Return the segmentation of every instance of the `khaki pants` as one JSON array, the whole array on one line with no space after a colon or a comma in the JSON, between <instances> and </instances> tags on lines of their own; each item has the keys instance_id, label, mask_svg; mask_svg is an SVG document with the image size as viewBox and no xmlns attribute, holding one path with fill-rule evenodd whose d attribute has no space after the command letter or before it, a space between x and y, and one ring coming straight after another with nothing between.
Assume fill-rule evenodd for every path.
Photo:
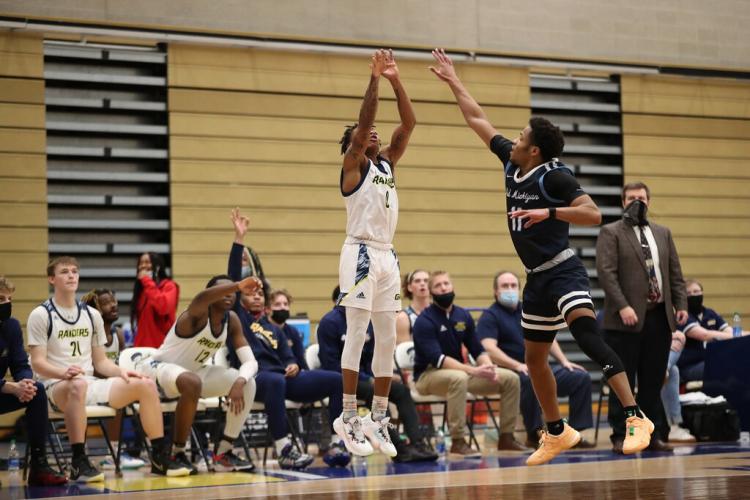
<instances>
[{"instance_id":1,"label":"khaki pants","mask_svg":"<svg viewBox=\"0 0 750 500\"><path fill-rule=\"evenodd\" d=\"M428 368L419 378L416 383L416 388L421 394L445 397L447 401L447 417L451 439L464 439L466 421L465 408L467 400L467 391L477 395L492 395L499 394L501 403L500 422L501 433L512 433L515 428L516 419L519 412L520 388L520 379L516 373L508 369L496 367L497 381L493 382L486 379L470 376L461 370Z\"/></svg>"}]
</instances>

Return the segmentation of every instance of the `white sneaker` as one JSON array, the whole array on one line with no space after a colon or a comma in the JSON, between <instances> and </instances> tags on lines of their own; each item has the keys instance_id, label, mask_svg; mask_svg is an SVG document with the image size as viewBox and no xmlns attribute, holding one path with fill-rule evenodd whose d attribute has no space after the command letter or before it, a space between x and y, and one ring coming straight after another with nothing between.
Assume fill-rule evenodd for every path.
<instances>
[{"instance_id":1,"label":"white sneaker","mask_svg":"<svg viewBox=\"0 0 750 500\"><path fill-rule=\"evenodd\" d=\"M362 419L362 426L364 434L372 444L374 448L378 449L387 456L392 458L397 455L397 451L391 440L388 432L389 422L389 417L386 417L379 421L373 421L370 413Z\"/></svg>"},{"instance_id":2,"label":"white sneaker","mask_svg":"<svg viewBox=\"0 0 750 500\"><path fill-rule=\"evenodd\" d=\"M145 461L139 458L132 457L127 452L121 452L120 459L120 468L124 470L129 470L138 469L146 465ZM105 470L115 470L114 460L110 457L108 457L100 462L100 467Z\"/></svg>"},{"instance_id":3,"label":"white sneaker","mask_svg":"<svg viewBox=\"0 0 750 500\"><path fill-rule=\"evenodd\" d=\"M682 442L694 442L697 440L687 429L683 428L678 425L672 425L670 428L669 437L669 441Z\"/></svg>"},{"instance_id":4,"label":"white sneaker","mask_svg":"<svg viewBox=\"0 0 750 500\"><path fill-rule=\"evenodd\" d=\"M360 456L367 456L373 453L373 447L363 434L362 423L362 419L357 416L351 418L348 422L343 422L343 414L334 420L333 427L335 432L344 442L345 446L350 453Z\"/></svg>"}]
</instances>

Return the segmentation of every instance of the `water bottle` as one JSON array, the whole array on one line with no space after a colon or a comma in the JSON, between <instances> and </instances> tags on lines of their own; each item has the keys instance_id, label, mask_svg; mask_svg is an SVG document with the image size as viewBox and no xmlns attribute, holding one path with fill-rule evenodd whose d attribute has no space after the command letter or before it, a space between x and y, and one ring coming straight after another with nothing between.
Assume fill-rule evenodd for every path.
<instances>
[{"instance_id":1,"label":"water bottle","mask_svg":"<svg viewBox=\"0 0 750 500\"><path fill-rule=\"evenodd\" d=\"M12 439L10 445L8 456L8 469L9 473L19 472L20 467L20 460L18 451L16 445L15 439Z\"/></svg>"},{"instance_id":2,"label":"water bottle","mask_svg":"<svg viewBox=\"0 0 750 500\"><path fill-rule=\"evenodd\" d=\"M740 438L739 440L742 445L746 446L750 445L750 432L746 431L742 431L740 434Z\"/></svg>"},{"instance_id":3,"label":"water bottle","mask_svg":"<svg viewBox=\"0 0 750 500\"><path fill-rule=\"evenodd\" d=\"M437 433L436 438L436 445L435 447L438 454L439 460L445 460L447 453L446 448L446 444L444 432L440 429Z\"/></svg>"},{"instance_id":4,"label":"water bottle","mask_svg":"<svg viewBox=\"0 0 750 500\"><path fill-rule=\"evenodd\" d=\"M738 312L734 312L732 319L732 327L733 337L738 337L742 336L741 316Z\"/></svg>"}]
</instances>

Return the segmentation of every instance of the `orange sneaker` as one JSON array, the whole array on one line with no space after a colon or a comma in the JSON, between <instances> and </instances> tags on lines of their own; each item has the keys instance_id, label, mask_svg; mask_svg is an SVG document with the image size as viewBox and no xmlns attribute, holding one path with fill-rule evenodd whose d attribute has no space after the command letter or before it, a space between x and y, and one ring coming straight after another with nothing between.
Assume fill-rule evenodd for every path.
<instances>
[{"instance_id":1,"label":"orange sneaker","mask_svg":"<svg viewBox=\"0 0 750 500\"><path fill-rule=\"evenodd\" d=\"M651 439L651 435L654 430L654 425L644 414L643 418L635 416L627 418L625 428L626 434L623 445L623 454L633 454L643 450L649 446Z\"/></svg>"},{"instance_id":2,"label":"orange sneaker","mask_svg":"<svg viewBox=\"0 0 750 500\"><path fill-rule=\"evenodd\" d=\"M542 431L539 447L534 453L530 455L526 462L529 466L547 463L560 453L577 445L581 439L580 433L571 427L565 422L563 432L559 435L552 435L545 431Z\"/></svg>"}]
</instances>

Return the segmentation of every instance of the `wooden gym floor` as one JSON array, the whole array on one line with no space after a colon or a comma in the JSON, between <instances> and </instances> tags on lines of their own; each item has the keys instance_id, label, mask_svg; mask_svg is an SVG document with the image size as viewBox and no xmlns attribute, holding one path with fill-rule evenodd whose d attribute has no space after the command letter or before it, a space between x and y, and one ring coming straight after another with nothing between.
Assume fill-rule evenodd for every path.
<instances>
[{"instance_id":1,"label":"wooden gym floor","mask_svg":"<svg viewBox=\"0 0 750 500\"><path fill-rule=\"evenodd\" d=\"M231 473L204 473L188 478L160 478L143 471L127 471L122 478L116 478L113 471L108 471L106 481L97 485L70 485L58 488L31 488L9 485L7 472L0 473L0 500L27 498L54 498L83 495L88 500L107 498L142 500L253 498L262 497L321 499L415 499L525 499L529 500L562 499L645 499L649 498L690 499L750 499L750 446L733 443L705 443L678 447L674 454L652 452L630 457L615 456L601 439L598 449L566 452L547 465L531 468L524 465L525 453L493 453L476 460L455 460L450 458L444 463L393 464L380 455L359 460L346 469L330 469L319 460L304 472L282 471L273 461L253 474Z\"/></svg>"}]
</instances>

